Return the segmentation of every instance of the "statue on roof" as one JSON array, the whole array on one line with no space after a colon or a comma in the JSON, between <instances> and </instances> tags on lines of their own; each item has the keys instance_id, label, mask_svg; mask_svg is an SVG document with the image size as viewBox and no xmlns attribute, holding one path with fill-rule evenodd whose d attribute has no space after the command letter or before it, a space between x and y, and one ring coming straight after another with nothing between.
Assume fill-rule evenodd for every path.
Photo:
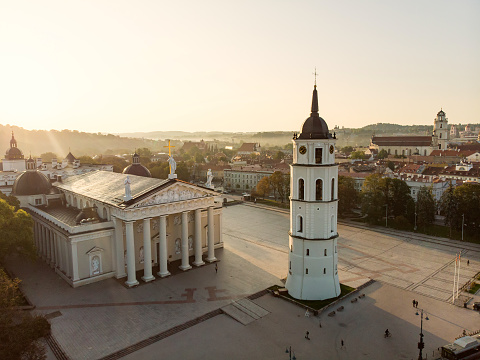
<instances>
[{"instance_id":1,"label":"statue on roof","mask_svg":"<svg viewBox=\"0 0 480 360\"><path fill-rule=\"evenodd\" d=\"M168 162L170 166L170 171L169 178L176 178L175 172L176 170L176 162L173 157L173 156L170 155L168 161Z\"/></svg>"},{"instance_id":2,"label":"statue on roof","mask_svg":"<svg viewBox=\"0 0 480 360\"><path fill-rule=\"evenodd\" d=\"M213 188L212 182L213 178L213 175L211 169L208 169L207 174L207 180L205 184L205 186L209 188Z\"/></svg>"},{"instance_id":3,"label":"statue on roof","mask_svg":"<svg viewBox=\"0 0 480 360\"><path fill-rule=\"evenodd\" d=\"M128 174L125 180L124 179L125 189L125 193L124 200L127 201L132 199L130 186L131 182L129 178L129 176Z\"/></svg>"}]
</instances>

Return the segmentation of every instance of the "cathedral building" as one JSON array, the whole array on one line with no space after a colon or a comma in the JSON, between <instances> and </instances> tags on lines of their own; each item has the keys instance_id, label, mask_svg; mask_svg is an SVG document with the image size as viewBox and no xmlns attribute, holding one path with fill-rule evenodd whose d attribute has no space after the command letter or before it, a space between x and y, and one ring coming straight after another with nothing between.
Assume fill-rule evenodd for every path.
<instances>
[{"instance_id":1,"label":"cathedral building","mask_svg":"<svg viewBox=\"0 0 480 360\"><path fill-rule=\"evenodd\" d=\"M390 155L406 156L415 155L429 156L433 150L446 150L449 142L449 136L450 132L448 128L448 120L444 111L440 110L434 120L433 136L372 136L370 146L371 149L375 149L379 152L384 150Z\"/></svg>"},{"instance_id":2,"label":"cathedral building","mask_svg":"<svg viewBox=\"0 0 480 360\"><path fill-rule=\"evenodd\" d=\"M28 158L26 170L17 177L13 186L13 193L20 201L21 205L34 219L34 237L39 257L53 268L72 288L113 277L126 279L125 284L130 287L138 285L140 281L146 282L170 275L170 271L174 265L185 271L208 262L216 261L215 250L223 246L221 235L222 206L214 200L215 192L177 179L174 173L168 179L162 180L130 173L121 174L105 171L94 171L52 182L36 168L36 161ZM137 278L137 271L143 273Z\"/></svg>"},{"instance_id":3,"label":"cathedral building","mask_svg":"<svg viewBox=\"0 0 480 360\"><path fill-rule=\"evenodd\" d=\"M324 119L319 116L316 84L313 93L311 112L311 116L304 121L300 135L295 134L293 140L293 162L290 173L291 181L289 248L289 270L285 286L291 296L298 299L307 300L321 300L336 297L341 293L337 269L338 259L337 247L338 171L338 166L335 162L335 149L336 137L329 132L328 127Z\"/></svg>"}]
</instances>

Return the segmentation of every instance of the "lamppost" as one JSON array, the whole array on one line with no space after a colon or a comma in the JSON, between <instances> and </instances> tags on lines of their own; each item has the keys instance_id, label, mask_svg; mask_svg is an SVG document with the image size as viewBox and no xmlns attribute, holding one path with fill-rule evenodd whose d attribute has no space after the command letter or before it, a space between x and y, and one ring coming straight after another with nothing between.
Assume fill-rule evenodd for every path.
<instances>
[{"instance_id":1,"label":"lamppost","mask_svg":"<svg viewBox=\"0 0 480 360\"><path fill-rule=\"evenodd\" d=\"M418 230L417 229L416 221L417 213L417 203L415 200L415 212L414 216L415 214L414 219L414 231Z\"/></svg>"},{"instance_id":2,"label":"lamppost","mask_svg":"<svg viewBox=\"0 0 480 360\"><path fill-rule=\"evenodd\" d=\"M293 352L293 357L292 354L292 349L290 345L288 348L287 347L285 353L289 353L289 359L292 360L296 360L296 358Z\"/></svg>"},{"instance_id":3,"label":"lamppost","mask_svg":"<svg viewBox=\"0 0 480 360\"><path fill-rule=\"evenodd\" d=\"M423 360L422 351L423 347L424 349L423 334L423 309L421 309L421 327L420 338L420 342L418 342L419 355L418 360ZM426 315L425 318L425 320L429 320L428 315ZM417 310L416 315L419 315L419 313Z\"/></svg>"}]
</instances>

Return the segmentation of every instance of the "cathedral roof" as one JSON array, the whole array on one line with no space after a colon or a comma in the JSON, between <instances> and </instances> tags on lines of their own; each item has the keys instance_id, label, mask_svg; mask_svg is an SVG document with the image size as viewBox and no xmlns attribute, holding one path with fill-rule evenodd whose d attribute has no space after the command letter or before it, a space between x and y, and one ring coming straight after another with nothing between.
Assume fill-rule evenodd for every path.
<instances>
[{"instance_id":1,"label":"cathedral roof","mask_svg":"<svg viewBox=\"0 0 480 360\"><path fill-rule=\"evenodd\" d=\"M328 127L324 119L319 116L318 111L318 97L316 88L316 84L313 91L311 112L310 117L306 119L302 127L301 134L296 138L301 139L328 139L333 137L329 132Z\"/></svg>"},{"instance_id":2,"label":"cathedral roof","mask_svg":"<svg viewBox=\"0 0 480 360\"><path fill-rule=\"evenodd\" d=\"M373 136L371 142L379 146L406 146L404 147L413 146L431 146L432 140L432 136Z\"/></svg>"},{"instance_id":3,"label":"cathedral roof","mask_svg":"<svg viewBox=\"0 0 480 360\"><path fill-rule=\"evenodd\" d=\"M69 163L73 163L76 159L70 151L65 158L68 162Z\"/></svg>"},{"instance_id":4,"label":"cathedral roof","mask_svg":"<svg viewBox=\"0 0 480 360\"><path fill-rule=\"evenodd\" d=\"M50 194L52 189L51 183L47 177L42 173L38 171L34 170L28 170L21 173L16 179L13 185L12 193L15 195L29 195L46 194Z\"/></svg>"}]
</instances>

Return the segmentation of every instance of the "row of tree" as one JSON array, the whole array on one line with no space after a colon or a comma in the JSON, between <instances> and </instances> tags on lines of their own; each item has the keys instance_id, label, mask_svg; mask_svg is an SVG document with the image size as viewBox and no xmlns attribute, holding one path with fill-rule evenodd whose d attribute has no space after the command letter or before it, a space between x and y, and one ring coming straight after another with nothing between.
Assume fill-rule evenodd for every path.
<instances>
[{"instance_id":1,"label":"row of tree","mask_svg":"<svg viewBox=\"0 0 480 360\"><path fill-rule=\"evenodd\" d=\"M257 184L255 189L251 192L253 196L265 198L265 196L269 196L272 192L276 202L278 198L283 204L287 198L288 199L290 192L290 177L285 175L279 171L275 171L272 175L263 177Z\"/></svg>"},{"instance_id":2,"label":"row of tree","mask_svg":"<svg viewBox=\"0 0 480 360\"><path fill-rule=\"evenodd\" d=\"M463 230L467 233L472 235L480 231L480 184L474 183L468 183L455 187L450 183L448 188L443 194L439 202L435 202L431 187L427 186L420 187L416 201L412 198L409 187L404 180L385 178L378 174L372 174L365 179L361 193L355 189L355 182L352 178L340 176L338 188L339 200L338 209L340 216L346 216L359 207L367 223L378 224L382 223L388 219L394 219L397 226L404 227L415 225L424 228L434 222L436 211L445 217L445 225L450 227L450 230Z\"/></svg>"}]
</instances>

